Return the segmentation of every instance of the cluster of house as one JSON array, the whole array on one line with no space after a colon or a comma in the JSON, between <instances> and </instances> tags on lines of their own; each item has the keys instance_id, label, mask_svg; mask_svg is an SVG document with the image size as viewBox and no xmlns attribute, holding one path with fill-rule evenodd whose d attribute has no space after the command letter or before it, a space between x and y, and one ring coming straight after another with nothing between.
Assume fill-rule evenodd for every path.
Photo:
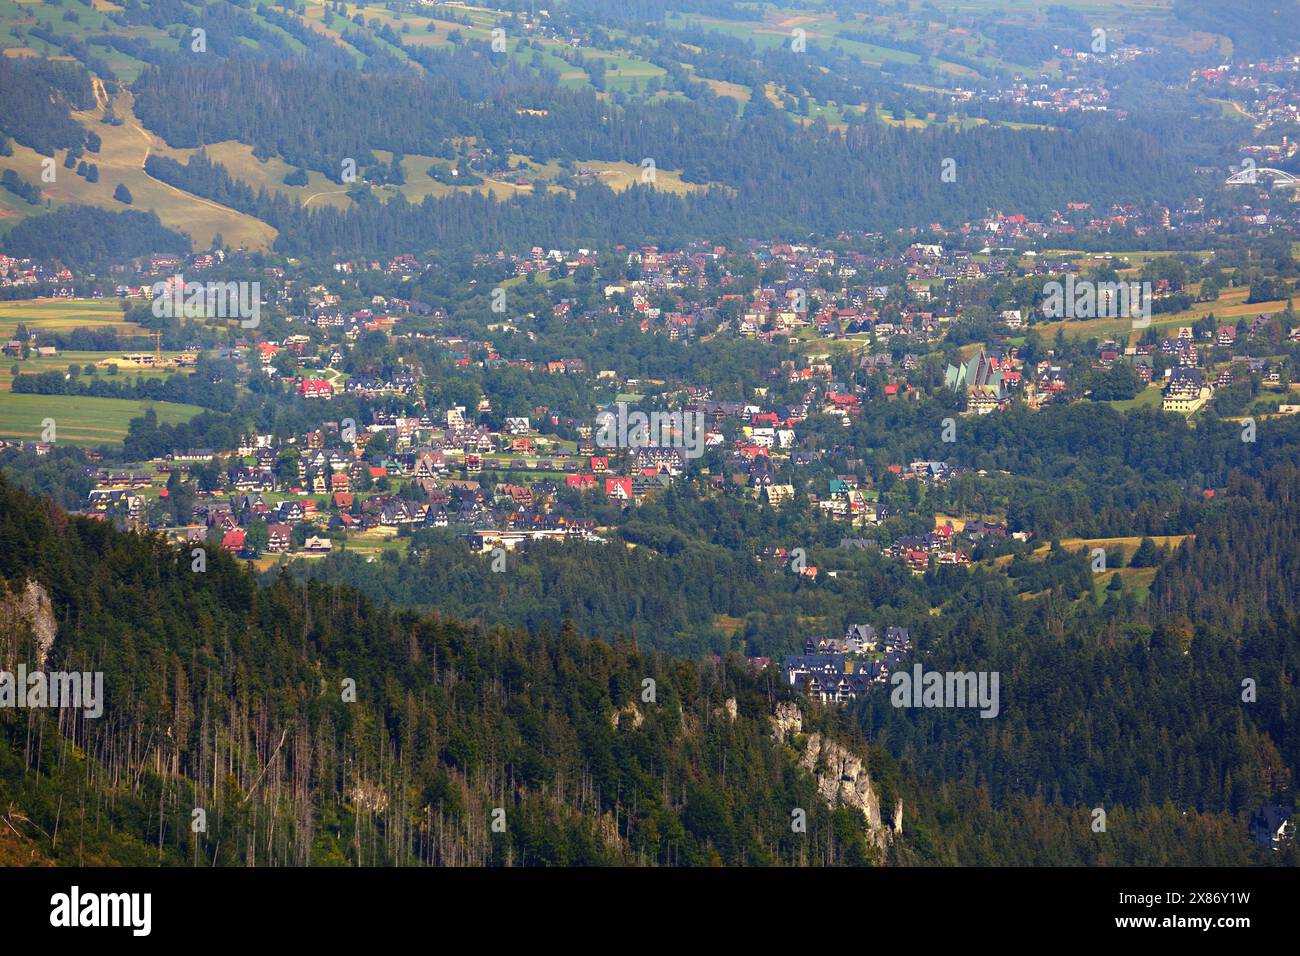
<instances>
[{"instance_id":1,"label":"cluster of house","mask_svg":"<svg viewBox=\"0 0 1300 956\"><path fill-rule=\"evenodd\" d=\"M236 551L248 547L238 532L250 519L268 522L276 531L265 551L287 550L293 527L303 521L335 534L428 526L511 533L501 540L508 544L527 532L536 539L592 535L592 519L555 505L560 489L594 493L623 504L635 503L668 487L687 471L689 458L682 447L601 447L591 426L578 424L578 447L572 451L534 431L528 417L508 418L500 431L467 422L464 407L453 407L439 420L427 413L403 417L376 411L371 424L348 442L334 421L288 441L252 434L229 452L201 448L181 450L152 463L153 472L97 469L86 510L137 524L145 519L143 490L175 471L186 479L195 466L221 459L216 488L200 494L214 500L225 494L231 505L201 500L194 512L196 524L230 533L226 543ZM752 496L777 507L794 497L794 487L774 480L778 457L805 466L817 461L817 454L791 452L796 428L808 413L807 406L768 408L759 403L712 400L705 389L690 387L684 409L706 421L706 446L727 450L724 473L710 476L716 487L727 479L748 485ZM876 489L862 486L853 473L831 478L825 494L810 492L810 501L828 515L856 527L880 525L889 514ZM923 569L919 553L939 553L939 561L963 562L964 554L931 542L904 540L889 550ZM943 483L954 473L945 461L918 461L890 468L902 479ZM476 479L487 470L504 476L515 470L531 473L531 479L499 481L483 488ZM389 436L381 452L370 444L379 433ZM946 541L942 528L931 537ZM468 480L452 479L458 471Z\"/></svg>"},{"instance_id":2,"label":"cluster of house","mask_svg":"<svg viewBox=\"0 0 1300 956\"><path fill-rule=\"evenodd\" d=\"M902 536L881 552L887 557L901 559L914 574L923 573L929 568L932 556L937 563L964 566L970 564L969 548L959 546L950 525L925 534Z\"/></svg>"},{"instance_id":3,"label":"cluster of house","mask_svg":"<svg viewBox=\"0 0 1300 956\"><path fill-rule=\"evenodd\" d=\"M775 267L784 276L747 293L735 291L735 277L728 272L728 258L737 250L700 241L677 249L613 247L625 257L629 277L603 285L604 313L637 323L642 332L691 340L706 323L771 342L810 337L832 339L873 334L877 343L902 338L921 345L937 342L960 316L952 294L959 283L1027 275L1059 275L1079 271L1078 263L1046 256L1028 258L1013 266L1014 246L994 246L998 242L1034 241L1079 232L1170 229L1171 223L1196 224L1204 209L1152 211L1121 204L1095 215L1087 203L1071 203L1048 222L1034 222L1021 214L997 215L949 229L934 223L928 230L937 241L915 242L897 254L871 253L852 248L828 248L811 244L752 241L743 247L761 268ZM595 261L588 251L544 250L537 246L525 257L498 252L476 257L476 263L497 267L508 262L518 271L533 271L564 263L571 268ZM566 321L592 321L602 314L601 308L581 308L567 297L553 303L553 316ZM1001 318L1013 331L1024 325L1020 312L1008 309ZM902 282L871 284L871 275L902 275ZM978 249L973 239L985 235L990 243ZM496 327L517 330L513 322L502 322ZM1156 288L1156 299L1170 292L1169 288ZM882 237L866 233L861 238L871 242Z\"/></svg>"},{"instance_id":4,"label":"cluster of house","mask_svg":"<svg viewBox=\"0 0 1300 956\"><path fill-rule=\"evenodd\" d=\"M843 638L822 638L806 640L802 654L786 656L781 667L786 683L811 699L824 703L840 704L866 693L876 686L884 684L912 650L912 640L906 627L888 626L879 633L871 624L850 624Z\"/></svg>"},{"instance_id":5,"label":"cluster of house","mask_svg":"<svg viewBox=\"0 0 1300 956\"><path fill-rule=\"evenodd\" d=\"M1277 128L1293 129L1300 120L1300 94L1296 90L1293 77L1300 69L1300 58L1293 54L1255 62L1240 62L1224 64L1214 68L1192 70L1189 80L1189 86L1208 86L1211 95L1231 102L1254 122L1256 129L1262 132ZM1242 151L1251 155L1262 165L1279 165L1295 155L1297 145L1284 131L1279 142L1244 147Z\"/></svg>"},{"instance_id":6,"label":"cluster of house","mask_svg":"<svg viewBox=\"0 0 1300 956\"><path fill-rule=\"evenodd\" d=\"M346 492L333 495L328 506L321 506L312 498L291 498L272 503L257 492L195 503L190 525L166 529L183 540L209 539L217 534L222 547L249 558L261 553L328 553L340 536L380 529L458 528L479 550L490 550L499 544L511 549L522 540L596 539L594 521L551 506L556 488L553 482L540 481L530 486L497 485L486 489L476 482L450 480L423 500L411 500L392 494L376 494L358 500ZM129 517L140 518L143 499L127 491L91 493L96 502L109 509L119 500L130 506ZM264 523L268 534L264 543L255 544L249 529Z\"/></svg>"},{"instance_id":7,"label":"cluster of house","mask_svg":"<svg viewBox=\"0 0 1300 956\"><path fill-rule=\"evenodd\" d=\"M59 350L54 346L37 346L33 347L19 339L10 339L0 346L0 351L7 357L22 357L26 346L30 354L44 358L57 356Z\"/></svg>"},{"instance_id":8,"label":"cluster of house","mask_svg":"<svg viewBox=\"0 0 1300 956\"><path fill-rule=\"evenodd\" d=\"M846 522L853 526L874 526L883 523L889 514L887 507L879 502L879 493L874 489L860 487L856 477L851 475L841 475L829 481L827 497L816 500L817 507L829 517Z\"/></svg>"},{"instance_id":9,"label":"cluster of house","mask_svg":"<svg viewBox=\"0 0 1300 956\"><path fill-rule=\"evenodd\" d=\"M982 541L1000 541L1009 539L1027 542L1033 533L1024 531L1010 532L1003 523L981 520L971 520L957 531L951 521L946 521L927 534L901 536L881 552L884 556L903 561L914 574L924 574L932 564L966 566L976 545Z\"/></svg>"},{"instance_id":10,"label":"cluster of house","mask_svg":"<svg viewBox=\"0 0 1300 956\"><path fill-rule=\"evenodd\" d=\"M0 254L0 288L16 288L61 283L71 284L75 278L72 272L65 267L50 265Z\"/></svg>"},{"instance_id":11,"label":"cluster of house","mask_svg":"<svg viewBox=\"0 0 1300 956\"><path fill-rule=\"evenodd\" d=\"M1016 270L1055 275L1078 267L1043 255L1012 268L1009 247L973 256L968 238L981 230L997 238L1020 238L1031 226L1021 217L996 215L974 230L931 229L932 239L953 236L962 248L921 240L892 255L855 251L851 241L830 250L809 244L751 242L747 251L781 278L742 295L726 273L731 250L702 242L674 250L621 248L631 277L604 288L605 308L650 332L689 335L704 317L734 322L739 332L771 337L792 333L834 337L873 333L876 341L856 361L867 382L841 381L826 356L784 360L746 400L719 400L704 386L684 384L664 398L705 422L702 449L721 453L722 464L703 479L718 488L731 481L757 500L779 508L797 496L784 465L813 466L825 452L799 449L800 427L813 414L852 422L874 398L907 400L921 393L911 379L922 360L907 344L932 342L961 317L943 315L938 304L958 281L1007 276ZM688 453L675 447L601 447L593 425L544 406L535 407L532 418L509 418L499 430L480 424L493 408L485 397L474 408L399 414L374 409L369 426L345 443L335 422L286 442L259 435L235 450L181 450L154 466L165 473L219 457L225 460L216 494L297 498L335 532L424 525L573 534L575 514L554 528L548 510L558 489L585 492L627 505L661 492L687 471ZM489 341L428 331L428 323L399 324L408 316L439 318L440 311L415 300L379 295L345 308L342 297L322 283L295 293L308 307L291 321L327 330L331 341L322 347L310 329L221 351L275 377L292 356L294 390L302 399L322 403L343 392L361 398L416 397L422 384L418 366L401 364L383 375L339 373L351 344L369 330L431 343L456 366L507 367L584 377L593 387L635 390L638 383L607 369L591 373L580 358L507 359ZM963 394L971 413L1003 409L1021 388L1032 404L1068 394L1066 371L1050 362L1025 363L1014 344L981 349L946 369L944 385ZM1189 328L1162 342L1129 350L1104 342L1095 363L1099 367L1130 359L1147 382L1157 351L1178 361L1166 374L1164 404L1169 410L1192 411L1232 378L1229 368L1207 374ZM852 527L878 526L890 516L877 491L841 474L807 497L821 512ZM970 550L940 527L928 535L902 538L883 550L920 572L932 562L965 564ZM86 510L143 521L148 494L111 476L94 484ZM526 271L558 264L595 265L592 252L534 248L527 257L476 256L477 263L499 267L503 259ZM222 265L222 255L152 256L147 271L163 276ZM335 264L341 275L367 269L403 276L428 267L413 256L395 256L385 262ZM914 462L889 469L905 481L944 482L952 473L944 462ZM471 494L447 494L452 471L472 480L487 472L511 478ZM1230 348L1242 338L1236 327L1217 328L1210 347ZM565 321L580 318L578 303L561 298L552 311ZM907 277L892 287L866 282L871 274L892 272ZM765 400L772 384L800 386L778 403ZM304 519L281 518L279 502L258 517L278 525ZM1277 377L1278 369L1243 357L1252 372ZM1019 311L1007 310L1001 321L1014 330L1025 322ZM1246 330L1251 336L1269 325L1261 315ZM289 288L283 268L263 271ZM575 447L544 431L578 436ZM1072 204L1068 213L1084 215L1087 204ZM23 264L0 260L9 275ZM1121 208L1110 212L1122 218L1138 211ZM381 433L389 440L367 447Z\"/></svg>"},{"instance_id":12,"label":"cluster of house","mask_svg":"<svg viewBox=\"0 0 1300 956\"><path fill-rule=\"evenodd\" d=\"M1202 366L1210 349L1232 349L1243 337L1252 338L1264 334L1271 324L1271 315L1259 314L1245 327L1244 334L1235 326L1224 325L1205 332L1206 345L1196 345L1193 327L1180 327L1175 337L1162 338L1158 346L1160 353L1178 364L1166 369L1162 405L1163 410L1189 414L1195 412L1213 397L1216 389L1231 386L1235 379L1233 368L1238 367L1253 375L1258 375L1266 386L1277 388L1281 386L1285 360L1267 360L1246 355L1233 354L1215 368ZM1143 361L1149 367L1151 346L1138 346L1135 361L1141 371ZM1150 381L1149 371L1144 380Z\"/></svg>"},{"instance_id":13,"label":"cluster of house","mask_svg":"<svg viewBox=\"0 0 1300 956\"><path fill-rule=\"evenodd\" d=\"M591 537L596 523L569 500L559 501L561 491L591 492L618 503L633 504L670 486L688 467L684 449L666 447L596 448L588 431L580 455L535 431L527 417L509 417L500 431L466 421L464 406L448 409L442 422L427 414L403 417L375 410L370 426L351 436L335 421L285 441L270 435L247 435L235 449L180 449L137 470L88 467L92 486L83 512L137 526L148 524L150 492L174 474L189 481L201 467L203 483L184 537L206 536L214 528L228 549L248 553L254 546L245 534L250 522L265 522L272 534L258 551L289 551L295 527L302 522L331 535L421 527L460 527L467 535L487 529L507 535L508 542L525 533L533 539ZM477 478L486 473L526 472L529 476L482 485ZM156 497L167 499L167 489L160 488Z\"/></svg>"},{"instance_id":14,"label":"cluster of house","mask_svg":"<svg viewBox=\"0 0 1300 956\"><path fill-rule=\"evenodd\" d=\"M1155 354L1163 355L1162 409L1191 415L1212 399L1216 389L1232 385L1236 368L1259 377L1266 387L1281 388L1288 360L1235 354L1206 366L1211 349L1230 349L1245 337L1257 337L1270 328L1272 317L1264 313L1255 317L1241 333L1237 327L1225 325L1204 333L1206 342L1197 344L1192 326L1180 327L1175 335L1161 339L1158 343L1123 346L1111 340L1100 343L1091 367L1105 370L1124 362L1131 365L1143 387L1155 381ZM1032 408L1070 397L1069 373L1060 365L1044 360L1030 366L1021 360L1014 345L998 355L982 348L962 363L947 365L944 385L965 395L967 413L982 414L1005 409L1024 381L1026 403Z\"/></svg>"}]
</instances>

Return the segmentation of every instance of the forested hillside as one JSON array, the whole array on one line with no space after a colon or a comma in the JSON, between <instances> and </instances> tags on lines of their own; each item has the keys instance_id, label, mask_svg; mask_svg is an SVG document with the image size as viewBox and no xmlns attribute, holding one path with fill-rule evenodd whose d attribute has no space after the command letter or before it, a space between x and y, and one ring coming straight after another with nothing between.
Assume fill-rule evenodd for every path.
<instances>
[{"instance_id":1,"label":"forested hillside","mask_svg":"<svg viewBox=\"0 0 1300 956\"><path fill-rule=\"evenodd\" d=\"M105 717L87 720L79 711L0 710L0 797L26 848L62 863L357 864L812 863L1245 863L1255 859L1245 821L1256 800L1288 793L1298 745L1282 716L1293 708L1296 647L1278 628L1291 598L1266 601L1259 611L1274 616L1230 639L1179 614L1136 621L1131 601L1088 611L1049 597L1028 605L977 577L944 611L956 624L926 641L928 663L987 661L1005 674L1001 721L946 711L897 710L878 692L847 711L808 709L801 732L776 743L770 714L786 695L771 670L756 676L737 658L699 664L543 627L529 634L378 608L352 590L280 579L264 589L220 551L197 573L188 554L150 538L73 517L6 484L0 486L0 575L6 583L2 663L35 659L33 619L17 596L33 581L49 592L57 635L46 667L105 672ZM906 807L900 835L868 825L860 808L827 804L813 776L836 781L835 763L798 767L813 733L864 754L877 805ZM1262 500L1297 493L1294 470L1247 489ZM1294 575L1296 537L1266 538L1282 576ZM1242 674L1259 676L1259 704L1238 703ZM1111 814L1108 833L1095 835L1087 824L1094 805ZM1157 594L1175 593L1178 564L1162 573ZM206 811L206 832L190 832L196 807ZM790 827L796 807L807 812L807 833Z\"/></svg>"},{"instance_id":2,"label":"forested hillside","mask_svg":"<svg viewBox=\"0 0 1300 956\"><path fill-rule=\"evenodd\" d=\"M507 3L500 10L435 8L415 4L355 5L157 0L107 9L16 16L11 35L44 53L0 62L0 80L18 94L0 107L0 136L30 151L16 171L32 183L43 156L92 175L52 193L71 216L118 207L97 184L100 166L130 193L154 197L141 205L206 249L216 223L239 229L251 246L297 256L507 247L671 243L706 235L832 236L842 230L889 230L903 223L959 222L1002 210L1045 218L1068 203L1173 205L1206 192L1196 166L1219 161L1229 132L1221 121L1184 123L1191 102L1161 111L1139 95L1124 107L1145 112L1138 124L1122 113L1059 113L1023 103L954 101L944 89L958 77L982 73L1008 81L1021 69L964 56L954 47L938 59L918 40L864 30L879 11L844 13L805 47L765 20L777 15L722 3L649 5L637 12L568 3L544 13ZM947 43L961 44L977 25L995 46L1043 56L1089 35L1086 21L1055 12L1039 27L954 22ZM4 236L7 254L46 258L54 247L68 264L94 262L79 245L51 246L43 225ZM174 248L171 235L144 221L122 220L114 228L135 230L134 244L158 251ZM747 40L698 15L725 17ZM608 178L614 165L633 171L628 181ZM23 213L45 219L39 201Z\"/></svg>"},{"instance_id":3,"label":"forested hillside","mask_svg":"<svg viewBox=\"0 0 1300 956\"><path fill-rule=\"evenodd\" d=\"M969 805L1022 806L1028 797L1087 807L1139 809L1164 818L1155 831L1186 827L1197 813L1224 832L1215 841L1214 862L1227 864L1241 860L1241 830L1228 825L1225 813L1241 819L1262 801L1278 798L1289 805L1300 760L1300 739L1294 727L1300 659L1295 606L1300 547L1294 520L1300 473L1291 465L1273 468L1256 480L1234 475L1227 499L1203 511L1193 536L1157 574L1145 611L1121 590L1101 605L1073 603L1056 587L1029 606L993 588L965 590L944 612L953 627L934 642L927 662L940 668L976 657L1003 674L1003 710L998 734L989 734L973 720L960 725L931 711L899 711L880 696L868 696L856 707L864 733L896 756L903 768ZM1036 807L1023 818L1048 840L1051 826ZM966 816L958 830L978 835L983 824ZM1164 862L1173 862L1190 847L1180 842Z\"/></svg>"},{"instance_id":4,"label":"forested hillside","mask_svg":"<svg viewBox=\"0 0 1300 956\"><path fill-rule=\"evenodd\" d=\"M195 147L234 138L340 181L345 159L374 169L373 149L440 152L467 135L501 155L522 154L538 161L616 160L681 170L686 181L720 188L681 197L642 187L618 195L602 185L521 197L504 203L473 196L363 203L350 210L308 209L278 196L238 187L198 158L188 168L167 160L153 160L149 172L164 181L264 219L280 230L279 248L286 253L403 249L418 239L442 248L480 247L523 234L548 243L666 242L711 229L718 234L781 230L879 229L895 222L969 218L1001 204L1045 211L1070 199L1125 200L1175 194L1167 185L1185 175L1155 137L1098 125L1072 131L1029 134L991 127L917 132L857 121L841 131L798 125L771 111L754 110L737 118L730 103L607 104L590 92L567 92L468 52L438 54L437 80L405 75L362 76L306 63L188 63L144 73L133 88L142 118L174 146ZM413 119L404 108L411 101L438 101L444 109ZM944 157L962 169L960 191L938 176Z\"/></svg>"},{"instance_id":5,"label":"forested hillside","mask_svg":"<svg viewBox=\"0 0 1300 956\"><path fill-rule=\"evenodd\" d=\"M860 810L828 807L791 747L772 740L768 716L780 695L769 676L752 677L739 662L702 665L562 633L485 630L441 618L382 611L350 590L282 582L262 590L222 552L209 554L206 572L194 573L190 554L104 524L66 517L57 508L0 483L0 576L8 585L0 656L5 668L37 658L29 620L15 613L17 595L33 580L49 591L58 631L47 669L104 671L106 703L102 720L86 719L79 711L0 710L0 804L45 858L67 864L565 864L864 863L878 853ZM194 809L206 810L206 833L191 833ZM790 826L794 808L807 811L806 833Z\"/></svg>"}]
</instances>

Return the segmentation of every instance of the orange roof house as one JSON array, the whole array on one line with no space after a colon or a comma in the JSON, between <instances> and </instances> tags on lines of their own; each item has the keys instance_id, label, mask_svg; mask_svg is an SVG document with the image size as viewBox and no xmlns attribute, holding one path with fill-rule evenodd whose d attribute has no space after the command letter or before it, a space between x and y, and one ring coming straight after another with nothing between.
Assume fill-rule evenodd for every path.
<instances>
[{"instance_id":1,"label":"orange roof house","mask_svg":"<svg viewBox=\"0 0 1300 956\"><path fill-rule=\"evenodd\" d=\"M605 492L608 497L618 500L631 500L633 496L632 479L629 475L621 477L606 477L605 482Z\"/></svg>"}]
</instances>

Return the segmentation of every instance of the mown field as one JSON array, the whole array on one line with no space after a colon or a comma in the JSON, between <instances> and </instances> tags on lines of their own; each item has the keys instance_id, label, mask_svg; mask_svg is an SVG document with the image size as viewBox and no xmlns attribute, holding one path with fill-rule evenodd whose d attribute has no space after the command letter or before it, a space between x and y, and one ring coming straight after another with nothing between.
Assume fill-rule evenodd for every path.
<instances>
[{"instance_id":1,"label":"mown field","mask_svg":"<svg viewBox=\"0 0 1300 956\"><path fill-rule=\"evenodd\" d=\"M1151 585L1158 571L1157 567L1134 568L1126 566L1121 568L1111 568L1093 575L1092 598L1099 603L1104 602L1113 578L1118 575L1125 590L1132 594L1137 603L1145 602ZM1110 556L1120 551L1126 564L1130 560L1143 539L1141 535L1093 539L1075 538L1061 539L1061 547L1067 551L1083 551L1089 554L1096 548L1104 548ZM1176 550L1191 535L1150 536L1158 549ZM1050 550L1050 543L1043 543L1033 551L1031 557L1035 559L1045 559ZM1012 562L1014 556L1004 555L993 559L992 565L1005 568ZM1042 592L1027 592L1019 596L1028 601Z\"/></svg>"},{"instance_id":2,"label":"mown field","mask_svg":"<svg viewBox=\"0 0 1300 956\"><path fill-rule=\"evenodd\" d=\"M18 324L25 324L30 331L45 330L53 332L65 332L80 328L117 327L122 333L139 333L140 327L126 321L118 299L54 299L36 298L0 301L0 333L6 340L12 337Z\"/></svg>"},{"instance_id":3,"label":"mown field","mask_svg":"<svg viewBox=\"0 0 1300 956\"><path fill-rule=\"evenodd\" d=\"M77 122L101 136L102 144L99 153L86 153L86 161L97 164L100 178L94 184L63 166L62 152L56 158L54 183L42 181L42 157L27 146L14 143L12 156L0 157L0 170L11 169L39 189L52 206L86 204L117 211L129 208L153 210L165 226L189 234L194 250L208 249L218 233L229 247L268 250L277 232L268 224L155 179L144 171L145 158L156 152L183 160L192 150L173 150L160 138L144 129L134 114L131 93L122 93L113 98L113 110L123 123L115 126L102 122L107 99L100 84L96 84L102 103L97 109L72 113ZM133 201L129 207L113 198L118 184L127 186ZM14 213L31 214L44 209L18 200Z\"/></svg>"},{"instance_id":4,"label":"mown field","mask_svg":"<svg viewBox=\"0 0 1300 956\"><path fill-rule=\"evenodd\" d=\"M0 438L12 440L42 440L45 419L54 419L56 442L87 446L120 443L127 433L129 421L143 415L147 407L153 407L160 423L173 424L188 420L203 411L199 406L168 403L154 403L136 400L0 393Z\"/></svg>"},{"instance_id":5,"label":"mown field","mask_svg":"<svg viewBox=\"0 0 1300 956\"><path fill-rule=\"evenodd\" d=\"M1109 405L1121 411L1127 411L1137 407L1161 407L1163 393L1159 383L1153 382L1131 399L1110 401L1099 403Z\"/></svg>"},{"instance_id":6,"label":"mown field","mask_svg":"<svg viewBox=\"0 0 1300 956\"><path fill-rule=\"evenodd\" d=\"M1060 541L1061 547L1067 551L1090 550L1097 548L1103 548L1112 553L1122 551L1127 561L1143 540L1143 536L1126 536L1094 539L1076 538L1065 538ZM1150 536L1158 548L1178 548L1189 535L1177 535L1159 536ZM1040 544L1033 552L1031 556L1038 558L1046 557L1052 545L1048 542ZM1002 565L1010 563L1014 556L1004 555L993 559L993 564Z\"/></svg>"},{"instance_id":7,"label":"mown field","mask_svg":"<svg viewBox=\"0 0 1300 956\"><path fill-rule=\"evenodd\" d=\"M1235 325L1239 318L1283 311L1288 303L1284 300L1247 304L1249 289L1243 286L1224 290L1215 302L1195 302L1190 309L1166 315L1152 315L1149 327L1159 330L1172 330L1182 326L1190 326L1211 314L1223 324ZM1062 328L1066 337L1074 339L1113 339L1122 343L1128 341L1130 334L1134 332L1132 318L1098 318L1094 319L1066 319L1044 323L1037 323L1032 326L1045 341L1051 341Z\"/></svg>"}]
</instances>

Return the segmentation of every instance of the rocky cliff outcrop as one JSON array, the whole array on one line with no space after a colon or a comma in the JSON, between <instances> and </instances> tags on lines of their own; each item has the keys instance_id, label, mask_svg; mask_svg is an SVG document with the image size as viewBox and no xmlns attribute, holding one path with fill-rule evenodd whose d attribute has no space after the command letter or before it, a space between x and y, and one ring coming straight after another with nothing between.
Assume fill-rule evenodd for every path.
<instances>
[{"instance_id":1,"label":"rocky cliff outcrop","mask_svg":"<svg viewBox=\"0 0 1300 956\"><path fill-rule=\"evenodd\" d=\"M737 701L734 697L726 699L721 707L714 708L713 713L716 716L721 717L725 716L732 724L736 721L738 714L738 705Z\"/></svg>"},{"instance_id":2,"label":"rocky cliff outcrop","mask_svg":"<svg viewBox=\"0 0 1300 956\"><path fill-rule=\"evenodd\" d=\"M41 584L28 579L21 590L16 592L0 583L0 666L12 671L21 646L21 637L29 631L34 637L36 642L35 662L25 662L31 670L42 669L56 636L57 626L49 594Z\"/></svg>"},{"instance_id":3,"label":"rocky cliff outcrop","mask_svg":"<svg viewBox=\"0 0 1300 956\"><path fill-rule=\"evenodd\" d=\"M803 741L803 751L799 764L815 778L819 794L829 807L849 806L858 809L863 815L868 834L876 846L883 851L895 834L902 831L903 806L901 799L897 801L889 823L882 819L879 795L873 785L863 758L840 743L813 731ZM778 704L772 718L774 739L795 745L802 732L802 715L796 703Z\"/></svg>"},{"instance_id":4,"label":"rocky cliff outcrop","mask_svg":"<svg viewBox=\"0 0 1300 956\"><path fill-rule=\"evenodd\" d=\"M773 736L779 741L785 742L802 732L802 716L797 703L778 703L772 718L773 724Z\"/></svg>"},{"instance_id":5,"label":"rocky cliff outcrop","mask_svg":"<svg viewBox=\"0 0 1300 956\"><path fill-rule=\"evenodd\" d=\"M819 793L829 806L849 806L861 811L870 830L877 831L883 828L879 801L863 759L837 742L825 738L819 733L808 734L800 765L816 778Z\"/></svg>"},{"instance_id":6,"label":"rocky cliff outcrop","mask_svg":"<svg viewBox=\"0 0 1300 956\"><path fill-rule=\"evenodd\" d=\"M613 712L610 717L612 729L618 730L622 725L634 730L639 728L643 722L644 716L634 702L629 702L621 708Z\"/></svg>"}]
</instances>

